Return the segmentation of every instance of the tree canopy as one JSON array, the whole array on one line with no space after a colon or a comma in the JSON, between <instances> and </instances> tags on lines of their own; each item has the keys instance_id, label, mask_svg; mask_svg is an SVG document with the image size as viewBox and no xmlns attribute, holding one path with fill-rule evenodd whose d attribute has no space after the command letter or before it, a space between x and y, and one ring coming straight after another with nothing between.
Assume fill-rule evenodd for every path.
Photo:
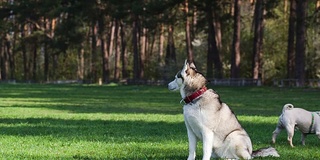
<instances>
[{"instance_id":1,"label":"tree canopy","mask_svg":"<svg viewBox=\"0 0 320 160\"><path fill-rule=\"evenodd\" d=\"M253 0L249 1L235 0L224 0L220 1L202 0L102 0L85 1L73 0L68 1L62 0L53 1L49 0L0 0L0 80L9 80L43 82L58 80L76 80L95 83L100 79L103 83L116 82L131 79L162 79L166 80L172 77L185 59L194 60L201 71L209 78L247 78L260 79L265 83L271 83L273 79L282 78L298 79L300 84L304 84L305 79L320 79L320 1L286 0L282 1L274 0Z\"/></svg>"}]
</instances>

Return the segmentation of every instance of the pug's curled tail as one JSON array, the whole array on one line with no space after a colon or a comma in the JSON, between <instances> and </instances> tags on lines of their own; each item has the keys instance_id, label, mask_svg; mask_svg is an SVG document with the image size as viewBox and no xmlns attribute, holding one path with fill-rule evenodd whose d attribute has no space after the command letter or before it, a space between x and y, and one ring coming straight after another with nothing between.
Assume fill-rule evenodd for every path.
<instances>
[{"instance_id":1,"label":"pug's curled tail","mask_svg":"<svg viewBox=\"0 0 320 160\"><path fill-rule=\"evenodd\" d=\"M276 150L275 148L271 147L266 147L268 148L263 148L256 150L252 152L252 156L253 158L256 157L280 157L280 156Z\"/></svg>"},{"instance_id":2,"label":"pug's curled tail","mask_svg":"<svg viewBox=\"0 0 320 160\"><path fill-rule=\"evenodd\" d=\"M282 113L283 113L287 110L293 109L295 107L291 104L285 104L283 108Z\"/></svg>"}]
</instances>

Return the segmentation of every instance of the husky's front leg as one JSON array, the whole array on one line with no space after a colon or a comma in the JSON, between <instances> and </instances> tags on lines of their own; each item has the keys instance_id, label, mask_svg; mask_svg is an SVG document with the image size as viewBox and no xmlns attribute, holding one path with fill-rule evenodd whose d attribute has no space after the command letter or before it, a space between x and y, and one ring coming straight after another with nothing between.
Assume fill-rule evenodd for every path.
<instances>
[{"instance_id":1,"label":"husky's front leg","mask_svg":"<svg viewBox=\"0 0 320 160\"><path fill-rule=\"evenodd\" d=\"M186 160L195 160L196 154L196 148L197 140L196 136L188 125L185 126L187 126L187 130L189 145L189 152L188 159Z\"/></svg>"},{"instance_id":2,"label":"husky's front leg","mask_svg":"<svg viewBox=\"0 0 320 160\"><path fill-rule=\"evenodd\" d=\"M203 141L203 160L210 160L210 159L212 155L213 139L213 132L210 130L206 130L202 132L204 133L202 135Z\"/></svg>"}]
</instances>

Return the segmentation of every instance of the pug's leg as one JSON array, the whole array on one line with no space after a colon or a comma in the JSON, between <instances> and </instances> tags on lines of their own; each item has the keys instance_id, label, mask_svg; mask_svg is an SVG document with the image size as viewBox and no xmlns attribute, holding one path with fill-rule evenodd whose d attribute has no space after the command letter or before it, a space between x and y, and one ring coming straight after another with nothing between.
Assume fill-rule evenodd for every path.
<instances>
[{"instance_id":1,"label":"pug's leg","mask_svg":"<svg viewBox=\"0 0 320 160\"><path fill-rule=\"evenodd\" d=\"M307 136L307 134L305 133L301 133L301 141L302 145L305 145L305 139Z\"/></svg>"},{"instance_id":2,"label":"pug's leg","mask_svg":"<svg viewBox=\"0 0 320 160\"><path fill-rule=\"evenodd\" d=\"M282 127L278 125L274 131L273 132L272 139L272 143L275 144L277 135L283 130L283 127Z\"/></svg>"},{"instance_id":3,"label":"pug's leg","mask_svg":"<svg viewBox=\"0 0 320 160\"><path fill-rule=\"evenodd\" d=\"M295 147L294 146L292 143L292 139L294 135L294 125L288 124L289 125L285 125L287 126L285 127L287 131L288 137L287 139L291 147Z\"/></svg>"}]
</instances>

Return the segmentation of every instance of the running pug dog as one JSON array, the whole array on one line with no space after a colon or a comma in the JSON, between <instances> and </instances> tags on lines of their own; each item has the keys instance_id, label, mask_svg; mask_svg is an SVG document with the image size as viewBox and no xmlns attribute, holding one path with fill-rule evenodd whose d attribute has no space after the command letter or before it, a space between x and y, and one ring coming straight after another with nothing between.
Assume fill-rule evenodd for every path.
<instances>
[{"instance_id":1,"label":"running pug dog","mask_svg":"<svg viewBox=\"0 0 320 160\"><path fill-rule=\"evenodd\" d=\"M272 138L272 142L275 143L277 135L284 129L286 129L288 136L288 140L291 147L295 147L292 143L292 139L294 135L294 132L295 128L300 130L302 134L301 135L301 139L302 145L305 145L305 139L308 133L309 134L316 134L320 140L320 119L319 112L310 112L304 109L300 108L296 108L291 104L285 104L283 108L282 113L279 118L279 120L276 128L273 134Z\"/></svg>"},{"instance_id":2,"label":"running pug dog","mask_svg":"<svg viewBox=\"0 0 320 160\"><path fill-rule=\"evenodd\" d=\"M178 72L173 81L168 84L168 90L179 90L182 98L181 102L184 102L183 113L188 135L189 145L189 153L188 160L194 160L196 156L196 144L198 139L203 140L203 160L209 160L211 156L215 158L246 159L250 159L257 156L272 156L279 157L279 155L275 149L271 147L258 150L253 152L250 138L247 133L242 127L236 117L227 104L221 102L218 94L214 90L206 88L207 80L200 72L198 72L193 62L188 62L186 60L182 70Z\"/></svg>"}]
</instances>

